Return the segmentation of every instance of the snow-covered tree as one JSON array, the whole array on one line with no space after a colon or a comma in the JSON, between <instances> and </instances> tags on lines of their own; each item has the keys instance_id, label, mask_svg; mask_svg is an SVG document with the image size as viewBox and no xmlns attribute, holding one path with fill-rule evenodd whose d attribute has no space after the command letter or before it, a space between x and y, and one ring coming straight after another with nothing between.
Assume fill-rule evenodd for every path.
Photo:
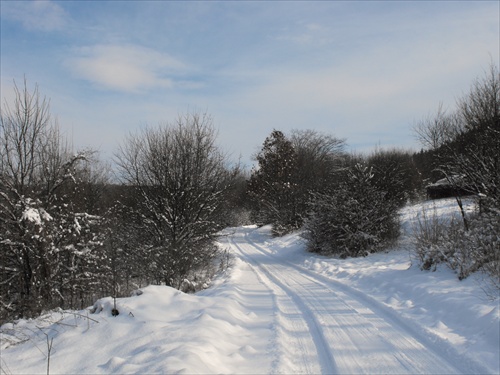
<instances>
[{"instance_id":1,"label":"snow-covered tree","mask_svg":"<svg viewBox=\"0 0 500 375\"><path fill-rule=\"evenodd\" d=\"M298 170L297 155L292 143L286 137L283 132L275 130L265 140L262 148L256 157L258 165L252 172L248 186L248 191L255 204L254 211L254 219L263 224L272 224L274 234L281 235L301 226L302 220L298 207L299 190L296 179Z\"/></svg>"},{"instance_id":2,"label":"snow-covered tree","mask_svg":"<svg viewBox=\"0 0 500 375\"><path fill-rule=\"evenodd\" d=\"M97 262L95 249L99 247L100 242L94 229L100 218L79 210L72 202L72 197L78 195L78 180L76 172L79 166L86 158L86 153L72 154L60 134L56 123L51 119L48 100L41 98L37 87L30 93L25 80L22 90L15 85L15 98L13 104L3 102L0 120L0 282L1 287L0 304L0 319L34 315L46 308L57 306L72 306L78 292L80 301L90 289L89 282L94 278Z\"/></svg>"},{"instance_id":3,"label":"snow-covered tree","mask_svg":"<svg viewBox=\"0 0 500 375\"><path fill-rule=\"evenodd\" d=\"M345 159L345 141L328 134L323 134L313 130L293 130L289 138L280 131L275 130L266 139L261 150L257 155L258 166L253 169L248 185L248 192L254 203L253 210L254 219L261 224L273 224L274 234L279 235L300 228L307 216L308 208L312 193L322 191L336 179L336 172L343 167Z\"/></svg>"},{"instance_id":4,"label":"snow-covered tree","mask_svg":"<svg viewBox=\"0 0 500 375\"><path fill-rule=\"evenodd\" d=\"M474 82L469 93L458 101L458 111L464 125L464 129L456 139L460 146L453 152L448 174L453 173L464 175L465 185L472 186L473 192L479 192L484 197L483 202L485 207L495 209L500 214L500 75L497 67L491 66L488 74L483 79L479 79Z\"/></svg>"},{"instance_id":5,"label":"snow-covered tree","mask_svg":"<svg viewBox=\"0 0 500 375\"><path fill-rule=\"evenodd\" d=\"M446 113L441 106L435 117L426 118L418 123L414 130L418 138L434 157L434 166L441 174L440 178L448 178L450 184L454 184L459 181L462 186L457 186L457 191L462 191L464 187L474 194L481 194L483 198L483 206L500 210L500 77L497 66L492 65L484 78L474 81L469 92L457 101L457 108L450 113Z\"/></svg>"},{"instance_id":6,"label":"snow-covered tree","mask_svg":"<svg viewBox=\"0 0 500 375\"><path fill-rule=\"evenodd\" d=\"M422 262L422 268L427 269L444 260L454 269L458 270L459 277L463 278L475 271L482 270L490 275L494 289L498 292L500 269L500 257L498 236L500 208L500 75L497 67L492 65L484 77L474 81L469 92L458 99L456 109L450 113L445 113L440 109L435 117L422 120L415 129L418 137L429 154L433 156L433 165L446 180L454 193L462 212L463 228L455 226L443 229L445 234L435 243L429 244L417 236L417 251ZM461 196L464 192L478 197L480 212L476 215L466 215L463 209Z\"/></svg>"},{"instance_id":7,"label":"snow-covered tree","mask_svg":"<svg viewBox=\"0 0 500 375\"><path fill-rule=\"evenodd\" d=\"M343 167L345 159L345 141L328 134L323 134L313 130L293 130L289 138L281 131L274 130L266 139L261 150L257 155L258 166L253 169L248 185L248 192L253 201L253 219L262 224L273 224L274 234L279 235L300 228L307 216L308 206L312 193L322 191L336 179L336 172Z\"/></svg>"},{"instance_id":8,"label":"snow-covered tree","mask_svg":"<svg viewBox=\"0 0 500 375\"><path fill-rule=\"evenodd\" d=\"M117 162L123 182L135 190L136 199L130 206L133 217L133 225L139 228L143 239L141 251L149 261L150 273L159 282L178 287L182 281L190 272L211 262L217 251L213 241L217 232L222 226L218 212L224 204L226 194L232 185L237 171L228 167L226 157L216 145L216 133L209 115L189 114L178 118L175 124L161 125L155 128L149 127L136 134L129 135L117 154Z\"/></svg>"},{"instance_id":9,"label":"snow-covered tree","mask_svg":"<svg viewBox=\"0 0 500 375\"><path fill-rule=\"evenodd\" d=\"M343 257L365 255L370 252L377 251L399 235L399 224L397 218L397 205L393 200L387 199L387 193L381 190L375 185L373 170L366 165L356 164L343 173L344 177L343 181L332 186L329 192L312 194L314 198L311 204L311 214L305 224L304 236L307 240L309 251L325 254L335 254Z\"/></svg>"}]
</instances>

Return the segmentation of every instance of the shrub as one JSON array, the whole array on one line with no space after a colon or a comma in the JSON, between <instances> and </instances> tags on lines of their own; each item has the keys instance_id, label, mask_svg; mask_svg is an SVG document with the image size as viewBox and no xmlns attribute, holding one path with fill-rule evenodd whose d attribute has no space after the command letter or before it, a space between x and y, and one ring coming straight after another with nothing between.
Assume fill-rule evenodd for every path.
<instances>
[{"instance_id":1,"label":"shrub","mask_svg":"<svg viewBox=\"0 0 500 375\"><path fill-rule=\"evenodd\" d=\"M424 209L418 214L416 223L414 224L413 231L413 238L415 246L415 254L422 270L435 270L437 265L446 259L446 254L443 253L443 242L448 233L447 231L449 226L455 221L453 217L450 224L450 220L438 217L435 207L431 213Z\"/></svg>"},{"instance_id":2,"label":"shrub","mask_svg":"<svg viewBox=\"0 0 500 375\"><path fill-rule=\"evenodd\" d=\"M500 215L492 212L476 215L468 220L468 231L460 220L453 219L449 220L439 218L435 212L431 215L424 211L419 217L413 233L415 245L415 254L423 270L435 270L438 264L443 263L456 272L459 279L464 279L476 272L481 271L486 274L487 289L499 291L500 287Z\"/></svg>"},{"instance_id":3,"label":"shrub","mask_svg":"<svg viewBox=\"0 0 500 375\"><path fill-rule=\"evenodd\" d=\"M314 199L311 205L311 216L306 222L304 236L308 242L309 251L324 254L338 255L342 257L366 255L371 252L380 250L390 241L396 238L399 233L399 224L397 216L397 204L386 199L386 193L378 189L372 182L373 175L370 169L357 163L348 173L347 178L328 194L314 194Z\"/></svg>"}]
</instances>

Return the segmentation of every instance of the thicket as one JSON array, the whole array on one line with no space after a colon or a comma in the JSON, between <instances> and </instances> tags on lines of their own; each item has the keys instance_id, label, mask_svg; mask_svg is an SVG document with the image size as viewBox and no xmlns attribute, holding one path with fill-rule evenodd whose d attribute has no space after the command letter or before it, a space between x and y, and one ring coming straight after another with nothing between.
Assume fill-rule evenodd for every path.
<instances>
[{"instance_id":1,"label":"thicket","mask_svg":"<svg viewBox=\"0 0 500 375\"><path fill-rule=\"evenodd\" d=\"M216 272L218 251L214 243L217 231L237 220L227 213L235 211L242 193L243 178L238 167L230 167L226 156L215 145L216 133L209 116L195 114L182 116L173 124L165 124L128 136L119 150L116 161L120 169L122 181L113 185L109 178L109 167L100 163L92 150L73 152L50 113L49 101L40 95L37 86L30 92L26 81L21 89L14 83L15 99L13 103L3 102L1 110L0 139L0 321L32 317L52 308L84 308L100 297L125 295L140 286L161 283L191 290L201 286Z\"/></svg>"},{"instance_id":2,"label":"thicket","mask_svg":"<svg viewBox=\"0 0 500 375\"><path fill-rule=\"evenodd\" d=\"M457 276L461 280L482 269L494 275L500 260L500 222L500 217L491 213L485 214L476 213L470 216L468 231L461 220L455 217L450 220L446 220L438 217L435 212L422 211L419 215L414 231L417 258L423 270L435 270L438 264L443 263L457 272ZM498 284L498 280L492 280Z\"/></svg>"},{"instance_id":3,"label":"thicket","mask_svg":"<svg viewBox=\"0 0 500 375\"><path fill-rule=\"evenodd\" d=\"M89 302L95 294L110 290L106 276L109 265L102 250L101 216L97 215L91 201L87 199L91 194L87 186L94 184L96 176L89 167L92 160L92 152L72 153L65 140L60 134L57 124L50 116L49 102L40 96L37 86L30 93L25 82L21 90L15 84L15 99L13 104L3 103L0 121L0 320L37 315L44 309L60 306L77 307Z\"/></svg>"},{"instance_id":4,"label":"thicket","mask_svg":"<svg viewBox=\"0 0 500 375\"><path fill-rule=\"evenodd\" d=\"M447 226L433 220L429 223L425 222L417 228L415 236L417 249L417 256L423 269L431 269L443 261L456 271L461 280L476 271L481 270L487 273L493 286L498 290L500 275L500 107L500 76L497 67L491 66L489 72L481 79L474 81L469 92L457 100L456 110L448 114L440 106L435 116L424 119L415 126L415 131L425 149L420 155L431 155L435 172L440 178L445 178L456 193L455 197L462 213L462 220ZM470 218L463 209L462 198L459 193L463 191L472 194L476 199L479 211Z\"/></svg>"},{"instance_id":5,"label":"thicket","mask_svg":"<svg viewBox=\"0 0 500 375\"><path fill-rule=\"evenodd\" d=\"M308 214L310 200L313 193L324 190L334 173L343 165L345 141L332 136L319 133L311 130L301 131L295 130L290 137L278 130L274 130L265 140L262 148L256 156L257 166L252 170L248 185L248 195L250 199L252 218L258 224L272 224L274 234L279 236L301 228Z\"/></svg>"},{"instance_id":6,"label":"thicket","mask_svg":"<svg viewBox=\"0 0 500 375\"><path fill-rule=\"evenodd\" d=\"M418 197L421 186L418 173L409 152L395 149L377 151L368 156L349 155L345 151L345 140L311 131L295 131L289 136L275 129L266 139L261 150L256 157L258 165L253 171L249 183L249 194L253 201L253 217L261 224L272 224L274 235L280 235L302 228L310 251L326 254L336 254L344 256L356 256L380 249L398 236L397 209L409 200Z\"/></svg>"},{"instance_id":7,"label":"thicket","mask_svg":"<svg viewBox=\"0 0 500 375\"><path fill-rule=\"evenodd\" d=\"M373 175L373 184L380 190L386 193L385 199L401 207L410 202L414 202L422 199L424 190L424 181L415 161L414 153L408 150L393 148L387 149L377 149L366 157L366 164L372 169Z\"/></svg>"}]
</instances>

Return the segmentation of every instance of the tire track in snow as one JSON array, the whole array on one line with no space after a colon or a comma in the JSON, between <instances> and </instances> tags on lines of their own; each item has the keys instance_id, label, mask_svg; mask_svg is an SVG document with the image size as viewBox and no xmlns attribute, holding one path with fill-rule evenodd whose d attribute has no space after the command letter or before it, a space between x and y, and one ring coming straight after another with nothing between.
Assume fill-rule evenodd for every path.
<instances>
[{"instance_id":1,"label":"tire track in snow","mask_svg":"<svg viewBox=\"0 0 500 375\"><path fill-rule=\"evenodd\" d=\"M465 359L447 342L428 334L411 325L389 308L374 299L351 287L325 277L273 255L271 250L254 242L245 230L244 236L247 244L243 243L245 255L251 258L258 269L281 283L282 290L292 290L296 299L310 312L303 317L307 320L311 314L315 321L315 326L324 331L322 335L336 368L333 372L368 373L484 373L486 369L481 364ZM343 306L329 315L328 310L335 301ZM335 296L335 300L327 300L331 295ZM280 282L279 276L288 282Z\"/></svg>"},{"instance_id":2,"label":"tire track in snow","mask_svg":"<svg viewBox=\"0 0 500 375\"><path fill-rule=\"evenodd\" d=\"M346 304L354 311L357 309L364 310L368 309L372 312L371 319L374 325L378 324L383 321L390 325L400 329L414 339L443 363L448 365L449 370L434 373L450 373L477 374L488 373L488 369L481 364L460 354L456 349L445 340L407 321L391 309L375 299L356 289L338 281L319 274L313 271L295 264L285 259L277 258L270 250L251 239L247 232L244 236L250 244L260 252L272 258L276 259L277 263L284 264L296 270L304 277L337 295L346 303L347 300L352 300L350 305ZM407 360L403 354L403 358L397 358L404 364ZM353 308L352 304L358 306ZM374 321L379 318L378 322Z\"/></svg>"},{"instance_id":3,"label":"tire track in snow","mask_svg":"<svg viewBox=\"0 0 500 375\"><path fill-rule=\"evenodd\" d=\"M411 336L405 334L399 335L400 331L366 307L361 305L353 304L347 295L335 292L316 283L306 285L304 276L292 275L290 277L296 284L296 289L304 299L311 303L321 322L326 336L330 338L330 344L342 373L440 373L460 373L455 368L428 351L425 347Z\"/></svg>"},{"instance_id":4,"label":"tire track in snow","mask_svg":"<svg viewBox=\"0 0 500 375\"><path fill-rule=\"evenodd\" d=\"M287 332L285 325L294 327L286 337L286 342L278 343L284 347L292 348L292 358L282 358L278 359L278 369L274 369L279 373L294 372L331 374L338 373L337 367L324 334L320 323L316 318L314 313L302 300L294 291L282 282L266 269L261 266L254 258L244 251L243 246L231 238L229 242L232 247L237 250L246 261L262 282L275 293L277 304L281 313L281 326L277 328ZM297 366L297 360L299 360L300 369L290 367L290 363L295 363ZM306 338L296 333L303 331L306 327ZM313 354L318 358L310 358ZM315 353L310 353L312 348ZM318 362L319 368L315 366ZM288 302L292 302L291 306Z\"/></svg>"}]
</instances>

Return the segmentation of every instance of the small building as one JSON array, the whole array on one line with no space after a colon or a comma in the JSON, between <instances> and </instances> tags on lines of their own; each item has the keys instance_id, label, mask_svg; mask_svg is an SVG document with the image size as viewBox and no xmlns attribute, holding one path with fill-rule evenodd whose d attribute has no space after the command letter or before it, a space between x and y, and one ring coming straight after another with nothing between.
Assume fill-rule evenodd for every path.
<instances>
[{"instance_id":1,"label":"small building","mask_svg":"<svg viewBox=\"0 0 500 375\"><path fill-rule=\"evenodd\" d=\"M447 198L449 197L474 195L474 189L464 183L463 177L459 176L452 176L454 177L444 178L439 180L432 184L427 185L426 189L428 198L433 199Z\"/></svg>"}]
</instances>

